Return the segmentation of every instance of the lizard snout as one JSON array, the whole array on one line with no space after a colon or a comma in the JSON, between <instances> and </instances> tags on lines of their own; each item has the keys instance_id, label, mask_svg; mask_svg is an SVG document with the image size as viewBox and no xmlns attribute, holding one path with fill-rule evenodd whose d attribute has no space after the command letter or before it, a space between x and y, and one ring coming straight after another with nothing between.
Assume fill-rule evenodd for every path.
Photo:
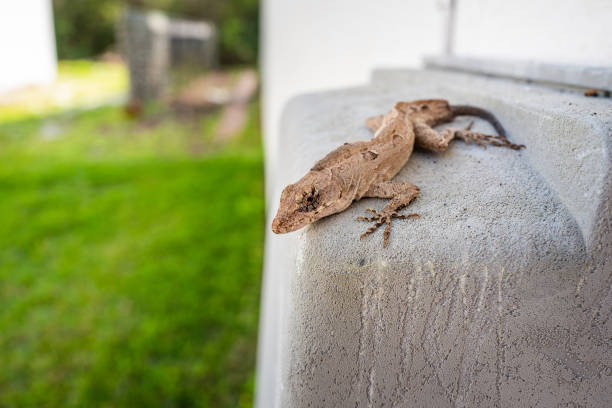
<instances>
[{"instance_id":1,"label":"lizard snout","mask_svg":"<svg viewBox=\"0 0 612 408\"><path fill-rule=\"evenodd\" d=\"M288 185L283 191L281 195L280 205L272 222L272 231L278 234L291 232L299 228L296 224L296 222L300 215L298 211L299 207L299 202L296 202L294 190L295 190L294 185Z\"/></svg>"},{"instance_id":2,"label":"lizard snout","mask_svg":"<svg viewBox=\"0 0 612 408\"><path fill-rule=\"evenodd\" d=\"M272 225L272 231L277 234L280 234L290 232L286 227L279 216L279 214L277 214L273 220Z\"/></svg>"}]
</instances>

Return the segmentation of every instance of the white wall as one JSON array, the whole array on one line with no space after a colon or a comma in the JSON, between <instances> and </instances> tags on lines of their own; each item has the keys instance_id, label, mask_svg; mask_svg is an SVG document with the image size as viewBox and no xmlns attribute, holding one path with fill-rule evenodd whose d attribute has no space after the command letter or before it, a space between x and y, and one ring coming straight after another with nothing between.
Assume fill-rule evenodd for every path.
<instances>
[{"instance_id":1,"label":"white wall","mask_svg":"<svg viewBox=\"0 0 612 408\"><path fill-rule=\"evenodd\" d=\"M456 0L456 25L453 48L457 55L462 56L525 60L554 63L567 63L583 65L612 66L612 0Z\"/></svg>"},{"instance_id":2,"label":"white wall","mask_svg":"<svg viewBox=\"0 0 612 408\"><path fill-rule=\"evenodd\" d=\"M268 187L275 171L270 166L276 162L279 118L283 106L289 98L300 93L359 84L367 82L372 69L376 67L403 67L420 65L422 55L440 53L444 47L446 11L446 0L272 0L262 0L262 52L261 59L263 86L263 123L265 142Z\"/></svg>"},{"instance_id":3,"label":"white wall","mask_svg":"<svg viewBox=\"0 0 612 408\"><path fill-rule=\"evenodd\" d=\"M52 14L51 0L0 0L0 92L33 84L43 84L53 81L57 73L57 64Z\"/></svg>"}]
</instances>

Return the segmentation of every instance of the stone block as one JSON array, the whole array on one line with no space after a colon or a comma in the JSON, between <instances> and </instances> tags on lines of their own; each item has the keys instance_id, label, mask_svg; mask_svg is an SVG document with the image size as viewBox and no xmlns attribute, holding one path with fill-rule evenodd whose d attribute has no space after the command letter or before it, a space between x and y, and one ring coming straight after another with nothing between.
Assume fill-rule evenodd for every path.
<instances>
[{"instance_id":1,"label":"stone block","mask_svg":"<svg viewBox=\"0 0 612 408\"><path fill-rule=\"evenodd\" d=\"M369 139L372 133L362 124L367 117L387 111L395 101L442 97L456 104L471 104L491 110L505 126L512 141L528 146L520 152L492 147L485 149L455 141L447 152L434 154L417 150L396 179L419 185L422 193L407 211L420 213L421 219L394 221L389 247L382 249L382 230L359 241L367 225L355 220L367 207L382 208L386 200L363 199L344 211L289 235L267 235L258 363L257 406L262 407L376 406L421 407L610 406L612 383L612 289L612 112L610 99L586 98L578 92L456 73L401 70L375 72L370 86L299 96L287 105L282 118L277 181L269 197L270 217L274 215L282 187L299 179L317 159L342 143ZM476 120L477 130L494 132L486 123Z\"/></svg>"}]
</instances>

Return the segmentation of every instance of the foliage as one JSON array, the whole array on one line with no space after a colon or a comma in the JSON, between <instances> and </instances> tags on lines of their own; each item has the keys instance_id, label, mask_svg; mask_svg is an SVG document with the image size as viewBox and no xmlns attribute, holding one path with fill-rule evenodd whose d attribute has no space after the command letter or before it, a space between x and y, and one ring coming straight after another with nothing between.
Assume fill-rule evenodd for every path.
<instances>
[{"instance_id":1,"label":"foliage","mask_svg":"<svg viewBox=\"0 0 612 408\"><path fill-rule=\"evenodd\" d=\"M217 122L215 116L190 121L174 118L155 108L141 123L127 119L120 108L107 107L89 111L0 123L0 254L0 406L124 406L128 407L171 406L247 406L251 405L263 232L262 156L260 151L256 104L252 106L250 124L238 140L228 146L212 146L209 135ZM202 155L193 150L199 142L209 153Z\"/></svg>"},{"instance_id":2,"label":"foliage","mask_svg":"<svg viewBox=\"0 0 612 408\"><path fill-rule=\"evenodd\" d=\"M121 8L121 0L53 0L54 23L56 38L58 57L62 59L68 58L70 59L90 57L105 52L115 42L115 27Z\"/></svg>"},{"instance_id":3,"label":"foliage","mask_svg":"<svg viewBox=\"0 0 612 408\"><path fill-rule=\"evenodd\" d=\"M87 0L80 1L65 0L53 0L55 23L59 58L79 58L88 57L102 53L115 43L115 24L125 3L135 6L165 11L176 17L192 19L207 19L216 23L220 32L220 55L222 63L257 63L259 4L258 0Z\"/></svg>"}]
</instances>

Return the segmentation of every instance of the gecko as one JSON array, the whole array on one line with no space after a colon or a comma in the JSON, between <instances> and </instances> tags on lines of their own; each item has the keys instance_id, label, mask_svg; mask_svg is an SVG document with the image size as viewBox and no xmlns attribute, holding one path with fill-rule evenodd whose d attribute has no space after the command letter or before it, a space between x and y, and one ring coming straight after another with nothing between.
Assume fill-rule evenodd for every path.
<instances>
[{"instance_id":1,"label":"gecko","mask_svg":"<svg viewBox=\"0 0 612 408\"><path fill-rule=\"evenodd\" d=\"M383 248L388 245L392 220L418 218L418 213L404 214L398 213L419 196L419 187L410 183L391 180L408 161L415 146L434 152L442 152L447 150L452 139L458 139L484 147L488 144L519 150L525 146L514 144L508 140L503 127L493 114L481 108L467 105L450 105L448 101L441 99L432 99L407 102L397 102L388 113L368 118L365 125L375 133L371 140L343 144L315 163L313 167L298 181L285 187L281 194L280 203L277 213L272 223L272 232L279 234L292 232L318 220L345 210L355 201L365 198L381 198L389 200L382 210L366 209L372 216L361 216L356 219L374 223L360 236L361 240L385 224ZM497 132L497 136L471 131L473 121L465 128L449 127L439 132L434 130L435 126L453 121L455 117L465 115L479 117L488 121Z\"/></svg>"}]
</instances>

